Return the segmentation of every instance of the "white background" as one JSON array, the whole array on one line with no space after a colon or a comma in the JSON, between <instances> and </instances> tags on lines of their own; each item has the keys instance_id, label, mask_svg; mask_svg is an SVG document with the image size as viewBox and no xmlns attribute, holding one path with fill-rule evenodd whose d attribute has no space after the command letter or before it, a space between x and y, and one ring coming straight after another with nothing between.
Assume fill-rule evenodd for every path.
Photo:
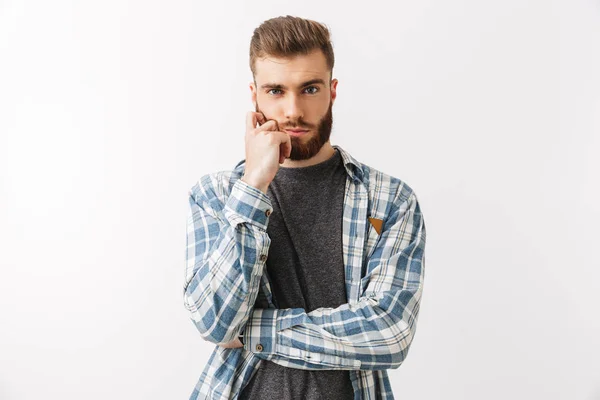
<instances>
[{"instance_id":1,"label":"white background","mask_svg":"<svg viewBox=\"0 0 600 400\"><path fill-rule=\"evenodd\" d=\"M243 158L245 113L251 110L248 48L252 30L269 17L290 14L322 21L331 29L336 59L334 75L339 81L331 142L349 150L358 160L406 181L418 195L427 226L426 279L417 335L404 365L389 372L397 399L531 399L600 400L600 259L598 252L600 213L600 4L593 1L447 0L377 2L267 1L208 3L188 1L2 1L0 6L0 400L51 399L188 399L213 347L201 340L182 303L187 192L204 173L231 168Z\"/></svg>"}]
</instances>

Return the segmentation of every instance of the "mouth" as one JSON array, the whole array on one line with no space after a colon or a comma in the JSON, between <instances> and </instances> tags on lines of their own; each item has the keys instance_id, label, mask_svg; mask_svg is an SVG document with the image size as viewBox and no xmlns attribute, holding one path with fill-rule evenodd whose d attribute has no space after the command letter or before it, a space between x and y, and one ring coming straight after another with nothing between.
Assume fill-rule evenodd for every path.
<instances>
[{"instance_id":1,"label":"mouth","mask_svg":"<svg viewBox=\"0 0 600 400\"><path fill-rule=\"evenodd\" d=\"M289 134L293 136L301 136L309 132L309 130L301 129L286 129L285 131Z\"/></svg>"}]
</instances>

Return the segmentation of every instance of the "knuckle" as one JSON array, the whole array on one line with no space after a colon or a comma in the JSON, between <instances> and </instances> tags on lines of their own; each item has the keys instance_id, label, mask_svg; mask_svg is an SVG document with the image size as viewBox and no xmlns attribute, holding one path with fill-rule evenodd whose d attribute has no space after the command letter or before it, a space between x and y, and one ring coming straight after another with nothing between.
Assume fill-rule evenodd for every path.
<instances>
[{"instance_id":1,"label":"knuckle","mask_svg":"<svg viewBox=\"0 0 600 400\"><path fill-rule=\"evenodd\" d=\"M271 144L275 144L277 142L276 137L276 135L272 134L268 134L267 139L268 143Z\"/></svg>"}]
</instances>

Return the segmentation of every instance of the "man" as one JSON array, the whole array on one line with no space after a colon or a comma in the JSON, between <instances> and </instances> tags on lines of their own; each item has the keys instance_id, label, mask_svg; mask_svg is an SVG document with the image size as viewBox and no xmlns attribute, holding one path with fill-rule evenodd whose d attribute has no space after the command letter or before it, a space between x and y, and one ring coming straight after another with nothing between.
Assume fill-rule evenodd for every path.
<instances>
[{"instance_id":1,"label":"man","mask_svg":"<svg viewBox=\"0 0 600 400\"><path fill-rule=\"evenodd\" d=\"M184 302L202 338L216 345L190 399L393 399L387 368L398 368L404 361L415 334L424 278L425 224L415 192L404 182L359 162L339 146L331 145L332 111L338 80L332 78L334 56L327 27L314 21L288 16L268 20L255 30L250 47L250 66L255 80L249 85L256 112L248 112L245 139L245 158L231 170L203 175L190 191Z\"/></svg>"}]
</instances>

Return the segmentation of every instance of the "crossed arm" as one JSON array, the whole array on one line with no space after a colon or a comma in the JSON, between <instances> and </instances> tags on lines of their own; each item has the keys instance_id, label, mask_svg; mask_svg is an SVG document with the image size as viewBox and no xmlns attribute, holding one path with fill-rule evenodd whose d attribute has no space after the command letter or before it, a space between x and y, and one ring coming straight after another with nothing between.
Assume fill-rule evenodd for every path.
<instances>
[{"instance_id":1,"label":"crossed arm","mask_svg":"<svg viewBox=\"0 0 600 400\"><path fill-rule=\"evenodd\" d=\"M266 231L268 220L266 211L271 209L270 200L262 191L237 180L225 202L218 201L212 179L206 176L190 192L190 212L187 224L187 257L184 301L203 339L219 344L225 344L235 339L240 331L244 332L244 348L259 357L289 367L305 369L382 369L397 368L405 359L415 334L423 285L424 271L425 226L418 201L414 193L402 198L397 194L385 220L382 232L371 257L367 261L366 274L361 281L363 290L359 302L343 304L335 308L320 308L307 313L301 308L276 309L272 308L254 308L264 264L270 241Z\"/></svg>"}]
</instances>

